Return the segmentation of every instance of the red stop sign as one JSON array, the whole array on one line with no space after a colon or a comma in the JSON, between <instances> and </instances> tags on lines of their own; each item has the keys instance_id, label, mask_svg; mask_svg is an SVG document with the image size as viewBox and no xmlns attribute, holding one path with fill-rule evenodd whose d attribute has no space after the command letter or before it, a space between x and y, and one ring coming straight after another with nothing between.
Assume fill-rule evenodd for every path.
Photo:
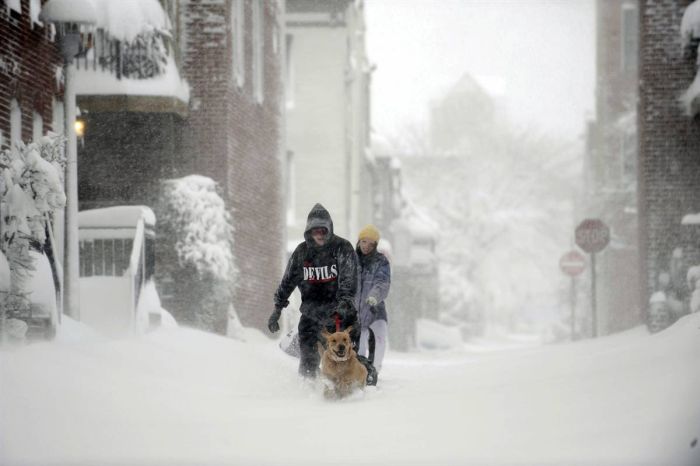
<instances>
[{"instance_id":1,"label":"red stop sign","mask_svg":"<svg viewBox=\"0 0 700 466\"><path fill-rule=\"evenodd\" d=\"M566 274L573 277L578 275L584 270L586 265L584 256L576 250L571 250L563 255L560 259L559 264L560 269Z\"/></svg>"},{"instance_id":2,"label":"red stop sign","mask_svg":"<svg viewBox=\"0 0 700 466\"><path fill-rule=\"evenodd\" d=\"M575 240L577 245L586 252L591 253L596 253L602 251L608 244L610 240L610 231L608 226L599 219L586 219L578 225L575 231Z\"/></svg>"}]
</instances>

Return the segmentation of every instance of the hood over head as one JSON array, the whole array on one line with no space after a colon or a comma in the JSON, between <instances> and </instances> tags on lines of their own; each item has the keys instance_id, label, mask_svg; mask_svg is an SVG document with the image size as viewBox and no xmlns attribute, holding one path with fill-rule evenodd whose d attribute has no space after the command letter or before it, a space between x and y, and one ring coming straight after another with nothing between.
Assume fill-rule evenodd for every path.
<instances>
[{"instance_id":1,"label":"hood over head","mask_svg":"<svg viewBox=\"0 0 700 466\"><path fill-rule=\"evenodd\" d=\"M308 214L306 227L304 233L304 237L307 242L313 244L313 239L311 235L311 229L321 227L326 228L327 232L326 237L326 242L333 236L333 223L329 213L320 203L317 203L311 210L309 214Z\"/></svg>"}]
</instances>

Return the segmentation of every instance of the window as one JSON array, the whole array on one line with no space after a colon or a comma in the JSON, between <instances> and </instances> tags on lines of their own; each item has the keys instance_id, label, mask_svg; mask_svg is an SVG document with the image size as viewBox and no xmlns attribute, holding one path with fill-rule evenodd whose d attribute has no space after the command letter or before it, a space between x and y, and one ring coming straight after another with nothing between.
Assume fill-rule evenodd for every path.
<instances>
[{"instance_id":1,"label":"window","mask_svg":"<svg viewBox=\"0 0 700 466\"><path fill-rule=\"evenodd\" d=\"M10 140L11 150L13 154L18 154L18 144L22 141L22 136L21 109L16 99L13 99L11 102L10 128L11 128Z\"/></svg>"},{"instance_id":2,"label":"window","mask_svg":"<svg viewBox=\"0 0 700 466\"><path fill-rule=\"evenodd\" d=\"M17 14L21 14L21 0L5 0L8 9L8 13L11 12L16 12Z\"/></svg>"},{"instance_id":3,"label":"window","mask_svg":"<svg viewBox=\"0 0 700 466\"><path fill-rule=\"evenodd\" d=\"M252 73L254 97L258 103L262 103L264 96L264 7L263 2L255 1L253 3L253 50Z\"/></svg>"},{"instance_id":4,"label":"window","mask_svg":"<svg viewBox=\"0 0 700 466\"><path fill-rule=\"evenodd\" d=\"M632 4L624 4L622 7L622 12L621 16L622 20L621 49L621 67L622 71L636 71L638 59L638 16L636 6Z\"/></svg>"},{"instance_id":5,"label":"window","mask_svg":"<svg viewBox=\"0 0 700 466\"><path fill-rule=\"evenodd\" d=\"M622 157L621 166L622 178L621 176L622 187L626 189L634 187L636 182L637 160L636 131L626 131L621 134L621 153Z\"/></svg>"},{"instance_id":6,"label":"window","mask_svg":"<svg viewBox=\"0 0 700 466\"><path fill-rule=\"evenodd\" d=\"M296 203L295 194L296 190L295 181L294 151L287 151L286 182L286 196L285 196L287 203L286 209L287 213L287 225L293 225L295 221L295 201Z\"/></svg>"},{"instance_id":7,"label":"window","mask_svg":"<svg viewBox=\"0 0 700 466\"><path fill-rule=\"evenodd\" d=\"M233 75L238 86L242 87L245 81L245 65L244 61L245 53L244 43L245 35L245 0L233 0L233 4L231 10L233 17L231 21L232 27L232 53Z\"/></svg>"},{"instance_id":8,"label":"window","mask_svg":"<svg viewBox=\"0 0 700 466\"><path fill-rule=\"evenodd\" d=\"M293 38L293 34L286 34L286 41L285 64L285 84L284 89L286 96L285 95L287 109L292 109L294 106L294 77L292 56Z\"/></svg>"},{"instance_id":9,"label":"window","mask_svg":"<svg viewBox=\"0 0 700 466\"><path fill-rule=\"evenodd\" d=\"M90 240L81 240L79 253L80 263L80 276L123 276L128 269L133 246L133 239L92 239Z\"/></svg>"},{"instance_id":10,"label":"window","mask_svg":"<svg viewBox=\"0 0 700 466\"><path fill-rule=\"evenodd\" d=\"M32 141L37 142L43 135L43 118L36 110L33 114Z\"/></svg>"}]
</instances>

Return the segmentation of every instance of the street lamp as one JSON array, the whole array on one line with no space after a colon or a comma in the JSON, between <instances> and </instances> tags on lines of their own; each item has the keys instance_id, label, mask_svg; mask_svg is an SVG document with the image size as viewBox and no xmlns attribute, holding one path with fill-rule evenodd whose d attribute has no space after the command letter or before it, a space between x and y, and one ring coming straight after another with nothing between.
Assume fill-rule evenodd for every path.
<instances>
[{"instance_id":1,"label":"street lamp","mask_svg":"<svg viewBox=\"0 0 700 466\"><path fill-rule=\"evenodd\" d=\"M55 26L64 62L64 97L66 152L66 162L65 183L66 199L63 262L64 273L63 294L63 309L70 317L80 320L79 297L78 184L77 155L77 142L75 129L76 109L74 74L75 65L73 63L74 58L88 49L90 45L89 36L91 29L97 22L97 12L91 0L50 0L42 8L40 19Z\"/></svg>"}]
</instances>

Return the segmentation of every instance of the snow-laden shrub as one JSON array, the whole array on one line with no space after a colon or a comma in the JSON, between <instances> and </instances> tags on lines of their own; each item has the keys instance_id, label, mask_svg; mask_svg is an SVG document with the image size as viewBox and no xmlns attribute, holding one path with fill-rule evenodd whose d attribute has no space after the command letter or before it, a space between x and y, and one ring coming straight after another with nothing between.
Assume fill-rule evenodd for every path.
<instances>
[{"instance_id":1,"label":"snow-laden shrub","mask_svg":"<svg viewBox=\"0 0 700 466\"><path fill-rule=\"evenodd\" d=\"M157 215L159 220L158 237L158 274L161 282L173 282L173 303L168 304L179 322L225 335L233 286L237 273L233 258L233 228L231 218L223 200L217 192L217 185L211 178L195 175L164 181Z\"/></svg>"},{"instance_id":2,"label":"snow-laden shrub","mask_svg":"<svg viewBox=\"0 0 700 466\"><path fill-rule=\"evenodd\" d=\"M26 145L21 143L15 152L7 149L0 152L0 238L0 249L5 255L11 271L10 291L2 308L5 313L2 317L22 316L30 307L28 296L31 290L26 289L26 282L35 268L30 253L30 242L45 244L47 223L51 221L54 211L63 208L66 200L63 187L62 175L66 160L62 152L64 137L50 133L38 141Z\"/></svg>"}]
</instances>

